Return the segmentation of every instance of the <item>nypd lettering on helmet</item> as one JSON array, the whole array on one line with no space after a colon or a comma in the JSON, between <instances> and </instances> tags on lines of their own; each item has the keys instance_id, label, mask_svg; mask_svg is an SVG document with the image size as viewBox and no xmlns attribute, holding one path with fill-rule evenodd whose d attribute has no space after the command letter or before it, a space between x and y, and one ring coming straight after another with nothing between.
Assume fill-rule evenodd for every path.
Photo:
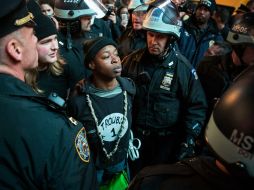
<instances>
[{"instance_id":1,"label":"nypd lettering on helmet","mask_svg":"<svg viewBox=\"0 0 254 190\"><path fill-rule=\"evenodd\" d=\"M123 114L119 113L113 113L108 115L103 119L98 127L98 131L101 135L102 139L105 141L111 142L117 139L118 135L120 137L124 136L127 131L128 127L128 120ZM120 128L121 130L121 134L119 134Z\"/></svg>"},{"instance_id":2,"label":"nypd lettering on helmet","mask_svg":"<svg viewBox=\"0 0 254 190\"><path fill-rule=\"evenodd\" d=\"M84 126L78 133L75 139L75 144L76 150L81 160L85 162L89 162L90 158L90 151L86 135L86 132Z\"/></svg>"},{"instance_id":3,"label":"nypd lettering on helmet","mask_svg":"<svg viewBox=\"0 0 254 190\"><path fill-rule=\"evenodd\" d=\"M254 139L252 136L246 135L242 132L240 132L236 129L234 129L232 133L230 138L231 142L232 142L243 149L247 151L253 151Z\"/></svg>"},{"instance_id":4,"label":"nypd lettering on helmet","mask_svg":"<svg viewBox=\"0 0 254 190\"><path fill-rule=\"evenodd\" d=\"M232 29L234 31L238 33L247 33L248 31L247 27L242 26L242 25L237 24L233 26Z\"/></svg>"}]
</instances>

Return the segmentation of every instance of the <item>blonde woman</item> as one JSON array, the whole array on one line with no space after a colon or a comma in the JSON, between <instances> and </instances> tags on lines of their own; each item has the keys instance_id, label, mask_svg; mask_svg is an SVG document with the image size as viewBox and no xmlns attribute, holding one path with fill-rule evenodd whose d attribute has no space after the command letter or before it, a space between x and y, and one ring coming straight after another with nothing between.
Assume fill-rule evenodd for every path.
<instances>
[{"instance_id":1,"label":"blonde woman","mask_svg":"<svg viewBox=\"0 0 254 190\"><path fill-rule=\"evenodd\" d=\"M38 87L43 91L45 95L49 95L51 93L57 93L61 98L67 99L69 90L76 82L80 80L83 76L77 76L71 72L73 65L70 63L66 64L64 60L59 56L59 49L57 35L57 30L54 24L50 18L41 14L39 18L38 16L36 19L37 26L35 28L35 34L38 39L37 47L38 55L38 74L37 79Z\"/></svg>"}]
</instances>

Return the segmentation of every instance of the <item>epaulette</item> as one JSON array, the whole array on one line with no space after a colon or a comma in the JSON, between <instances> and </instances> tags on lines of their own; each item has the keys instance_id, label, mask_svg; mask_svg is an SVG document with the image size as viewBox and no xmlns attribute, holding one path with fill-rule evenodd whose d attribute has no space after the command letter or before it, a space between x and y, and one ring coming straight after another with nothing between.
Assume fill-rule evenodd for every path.
<instances>
[{"instance_id":1,"label":"epaulette","mask_svg":"<svg viewBox=\"0 0 254 190\"><path fill-rule=\"evenodd\" d=\"M50 93L48 97L40 96L28 96L26 97L32 100L42 104L49 108L58 112L65 112L66 105L65 100L61 98L61 97L56 94L58 93Z\"/></svg>"}]
</instances>

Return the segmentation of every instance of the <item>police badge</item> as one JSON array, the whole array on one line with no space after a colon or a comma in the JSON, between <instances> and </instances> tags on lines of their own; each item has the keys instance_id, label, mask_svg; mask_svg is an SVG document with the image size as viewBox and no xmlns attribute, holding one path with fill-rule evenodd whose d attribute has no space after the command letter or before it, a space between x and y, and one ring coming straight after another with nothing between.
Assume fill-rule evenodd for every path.
<instances>
[{"instance_id":1,"label":"police badge","mask_svg":"<svg viewBox=\"0 0 254 190\"><path fill-rule=\"evenodd\" d=\"M85 162L89 162L90 158L90 151L88 143L86 136L86 132L84 126L78 133L75 139L75 146L78 154L81 160Z\"/></svg>"},{"instance_id":2,"label":"police badge","mask_svg":"<svg viewBox=\"0 0 254 190\"><path fill-rule=\"evenodd\" d=\"M160 88L165 89L163 90L168 90L169 92L171 84L173 79L173 75L174 77L173 73L171 73L167 72L164 77L160 86Z\"/></svg>"}]
</instances>

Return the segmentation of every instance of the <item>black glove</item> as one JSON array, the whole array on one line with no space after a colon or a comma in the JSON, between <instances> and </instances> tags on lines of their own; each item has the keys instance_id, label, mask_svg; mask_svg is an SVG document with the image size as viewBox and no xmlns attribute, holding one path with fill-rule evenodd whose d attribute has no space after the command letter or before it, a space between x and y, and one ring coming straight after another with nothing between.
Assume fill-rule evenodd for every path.
<instances>
[{"instance_id":1,"label":"black glove","mask_svg":"<svg viewBox=\"0 0 254 190\"><path fill-rule=\"evenodd\" d=\"M180 160L185 159L183 158L188 158L196 156L195 155L195 140L192 136L188 136L186 142L181 143L179 154L177 155L177 159Z\"/></svg>"}]
</instances>

